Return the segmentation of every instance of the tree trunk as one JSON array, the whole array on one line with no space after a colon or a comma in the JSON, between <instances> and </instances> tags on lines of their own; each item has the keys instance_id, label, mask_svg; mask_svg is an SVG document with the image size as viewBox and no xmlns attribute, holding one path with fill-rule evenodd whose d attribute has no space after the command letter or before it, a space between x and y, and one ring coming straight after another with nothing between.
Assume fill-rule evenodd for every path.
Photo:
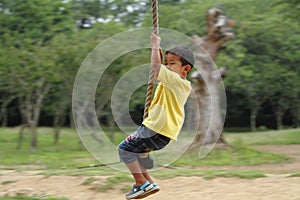
<instances>
[{"instance_id":1,"label":"tree trunk","mask_svg":"<svg viewBox=\"0 0 300 200\"><path fill-rule=\"evenodd\" d=\"M256 126L257 128L256 124L257 110L259 109L255 108L251 108L250 111L250 123L251 131L254 132L256 131Z\"/></svg>"},{"instance_id":2,"label":"tree trunk","mask_svg":"<svg viewBox=\"0 0 300 200\"><path fill-rule=\"evenodd\" d=\"M277 129L280 130L283 128L283 112L277 112L276 115L276 119Z\"/></svg>"},{"instance_id":3,"label":"tree trunk","mask_svg":"<svg viewBox=\"0 0 300 200\"><path fill-rule=\"evenodd\" d=\"M17 97L14 95L10 96L12 97L3 97L6 98L2 100L1 108L0 113L0 122L2 127L6 127L7 125L7 119L8 121L7 117L8 118L7 116L8 112L7 114L7 109L8 105Z\"/></svg>"},{"instance_id":4,"label":"tree trunk","mask_svg":"<svg viewBox=\"0 0 300 200\"><path fill-rule=\"evenodd\" d=\"M299 128L300 126L300 102L299 99L297 103L296 101L295 103L291 105L290 110L293 120L294 127Z\"/></svg>"},{"instance_id":5,"label":"tree trunk","mask_svg":"<svg viewBox=\"0 0 300 200\"><path fill-rule=\"evenodd\" d=\"M54 144L58 144L59 141L61 128L65 122L65 111L62 109L57 109L54 116L54 120L53 124L54 128L54 138L53 142Z\"/></svg>"},{"instance_id":6,"label":"tree trunk","mask_svg":"<svg viewBox=\"0 0 300 200\"><path fill-rule=\"evenodd\" d=\"M39 119L42 104L45 94L47 94L50 89L50 84L45 83L45 79L44 78L40 78L37 82L37 86L36 90L31 93L31 92L28 93L21 97L19 97L19 106L21 113L23 121L24 119L25 126L27 125L32 135L31 140L31 147L35 148L37 145L37 133L36 129Z\"/></svg>"},{"instance_id":7,"label":"tree trunk","mask_svg":"<svg viewBox=\"0 0 300 200\"><path fill-rule=\"evenodd\" d=\"M213 9L208 10L206 17L207 33L205 37L193 36L193 39L203 46L209 56L201 49L197 52L195 52L195 58L200 64L201 70L193 73L192 78L194 79L193 88L195 92L195 97L191 97L198 103L200 115L199 114L200 119L196 119L199 121L199 125L196 136L191 146L191 149L200 148L202 144L210 144L219 142L224 143L224 139L222 135L222 130L224 122L220 106L220 97L221 97L219 89L220 84L226 73L226 68L224 67L219 70L216 70L213 60L216 59L218 53L222 48L223 43L234 38L234 34L231 27L230 27L226 16L221 15L221 10L213 8Z\"/></svg>"},{"instance_id":8,"label":"tree trunk","mask_svg":"<svg viewBox=\"0 0 300 200\"><path fill-rule=\"evenodd\" d=\"M18 135L18 140L17 149L20 150L22 146L24 138L24 133L25 127L26 129L28 125L27 124L23 124L21 127L21 128Z\"/></svg>"},{"instance_id":9,"label":"tree trunk","mask_svg":"<svg viewBox=\"0 0 300 200\"><path fill-rule=\"evenodd\" d=\"M59 120L60 122L60 117L56 114L54 117L54 124L53 122L54 128L54 138L53 142L54 144L58 144L59 140L60 130L60 125L58 124L60 124Z\"/></svg>"},{"instance_id":10,"label":"tree trunk","mask_svg":"<svg viewBox=\"0 0 300 200\"><path fill-rule=\"evenodd\" d=\"M36 148L37 146L37 133L35 121L34 123L33 121L29 123L30 131L32 135L31 142L31 146L32 148Z\"/></svg>"},{"instance_id":11,"label":"tree trunk","mask_svg":"<svg viewBox=\"0 0 300 200\"><path fill-rule=\"evenodd\" d=\"M284 98L280 98L276 101L278 102L274 101L271 100L271 104L273 109L273 112L275 116L276 120L276 125L278 130L281 130L283 127L283 117L287 110L288 110L289 106L290 105L286 104L286 100Z\"/></svg>"},{"instance_id":12,"label":"tree trunk","mask_svg":"<svg viewBox=\"0 0 300 200\"><path fill-rule=\"evenodd\" d=\"M6 127L7 126L7 122L8 118L7 116L8 112L7 114L7 109L6 108L2 110L1 113L1 120L0 118L1 123L1 127Z\"/></svg>"},{"instance_id":13,"label":"tree trunk","mask_svg":"<svg viewBox=\"0 0 300 200\"><path fill-rule=\"evenodd\" d=\"M54 138L53 142L54 144L58 144L60 136L60 132L61 128L59 126L55 126L57 127L54 127Z\"/></svg>"}]
</instances>

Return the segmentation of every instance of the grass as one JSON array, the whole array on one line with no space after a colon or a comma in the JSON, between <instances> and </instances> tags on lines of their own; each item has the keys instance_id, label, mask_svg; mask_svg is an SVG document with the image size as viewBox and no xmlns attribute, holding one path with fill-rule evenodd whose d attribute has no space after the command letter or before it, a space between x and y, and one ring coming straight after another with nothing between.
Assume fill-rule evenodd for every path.
<instances>
[{"instance_id":1,"label":"grass","mask_svg":"<svg viewBox=\"0 0 300 200\"><path fill-rule=\"evenodd\" d=\"M38 140L38 144L37 148L33 149L29 147L30 141L30 134L26 133L22 148L18 151L17 146L18 134L19 128L1 128L0 131L0 155L1 165L11 166L16 165L33 165L39 169L47 169L70 168L78 166L80 164L84 165L89 163L93 160L89 153L83 149L75 131L71 129L65 129L63 130L59 144L53 144L53 136L52 129L48 128L38 128L39 135Z\"/></svg>"},{"instance_id":2,"label":"grass","mask_svg":"<svg viewBox=\"0 0 300 200\"><path fill-rule=\"evenodd\" d=\"M153 172L154 177L159 177L159 179L168 179L181 176L187 177L196 176L202 177L206 179L212 179L218 177L233 177L246 178L250 179L255 178L265 177L264 172L255 170L251 171L252 170L210 170L186 169L175 169L173 170L168 170L167 174L165 170L162 170Z\"/></svg>"},{"instance_id":3,"label":"grass","mask_svg":"<svg viewBox=\"0 0 300 200\"><path fill-rule=\"evenodd\" d=\"M133 182L133 178L131 177L126 173L119 173L119 174L106 178L105 182L99 185L100 184L96 184L90 188L91 190L101 192L105 192L109 190L115 189L115 185L116 187L119 183L126 182ZM126 187L121 188L121 192L122 191L128 188L127 187Z\"/></svg>"},{"instance_id":4,"label":"grass","mask_svg":"<svg viewBox=\"0 0 300 200\"><path fill-rule=\"evenodd\" d=\"M198 154L195 153L191 154L187 154L183 156L172 164L174 166L223 166L227 165L236 166L252 166L264 164L274 164L289 160L288 156L259 151L246 147L236 147L228 149L215 149L211 152L203 159L199 160Z\"/></svg>"},{"instance_id":5,"label":"grass","mask_svg":"<svg viewBox=\"0 0 300 200\"><path fill-rule=\"evenodd\" d=\"M288 129L286 130L278 130L280 131L275 130L262 132L255 132L235 133L225 133L225 139L230 143L232 143L238 140L243 142L246 145L283 145L300 144L300 129Z\"/></svg>"},{"instance_id":6,"label":"grass","mask_svg":"<svg viewBox=\"0 0 300 200\"><path fill-rule=\"evenodd\" d=\"M13 181L7 180L9 181L3 181L2 180L1 185L6 185L11 184L16 182L18 181Z\"/></svg>"},{"instance_id":7,"label":"grass","mask_svg":"<svg viewBox=\"0 0 300 200\"><path fill-rule=\"evenodd\" d=\"M16 150L18 128L0 128L0 156L1 164L6 166L23 165L33 165L38 169L45 169L50 170L50 173L59 173L60 169L68 169L75 173L74 169L78 166L84 165L88 165L92 163L97 163L87 151L82 146L75 131L71 129L63 129L62 132L59 144L53 144L53 136L52 129L48 128L39 128L38 147L34 150L29 147L30 140L29 133L25 138L24 144L21 150ZM263 152L251 149L251 145L284 144L300 144L300 129L290 129L292 130L259 132L252 133L250 132L238 134L236 133L225 133L225 139L236 148L224 150L216 149L209 154L205 159L200 160L196 154L181 158L173 164L178 165L189 165L194 166L198 165L202 166L209 165L232 165L236 166L247 165L257 165L269 163L278 163L287 159L286 156ZM117 133L117 138L119 141L119 137Z\"/></svg>"},{"instance_id":8,"label":"grass","mask_svg":"<svg viewBox=\"0 0 300 200\"><path fill-rule=\"evenodd\" d=\"M22 148L19 150L16 149L19 127L14 128L0 128L0 154L1 166L5 168L11 168L21 170L32 169L43 170L43 174L46 176L61 174L78 175L115 175L117 172L107 167L83 169L79 170L76 167L93 163L98 163L82 146L75 130L66 128L62 130L61 136L59 144L53 144L53 129L44 127L38 128L39 137L38 138L38 146L35 150L29 147L30 141L30 134L26 134ZM300 144L300 129L291 129L289 130L260 132L232 133L225 133L225 139L235 148L221 149L215 148L208 156L200 160L197 153L186 155L174 162L172 166L190 166L194 167L199 166L223 166L227 165L238 166L251 166L265 164L276 164L288 160L287 156L258 151L251 148L251 145L290 144ZM117 133L115 138L119 141L122 137L120 133Z\"/></svg>"},{"instance_id":9,"label":"grass","mask_svg":"<svg viewBox=\"0 0 300 200\"><path fill-rule=\"evenodd\" d=\"M300 172L292 172L290 175L290 177L300 177Z\"/></svg>"},{"instance_id":10,"label":"grass","mask_svg":"<svg viewBox=\"0 0 300 200\"><path fill-rule=\"evenodd\" d=\"M30 148L30 134L26 133L23 145L20 150L16 150L19 127L15 128L0 128L0 152L1 168L6 168L18 170L39 170L38 174L44 175L45 177L59 174L78 176L84 176L89 177L80 184L87 186L93 191L104 192L114 189L117 185L123 193L131 190L131 185L127 184L123 186L121 183L133 182L132 177L127 173L114 170L109 167L77 169L78 166L83 166L98 163L82 146L75 130L66 128L62 130L61 137L58 144L53 144L53 130L50 128L39 128L38 147L35 149ZM264 164L274 164L283 162L289 160L288 156L265 152L258 151L250 147L253 145L279 145L300 144L300 129L292 129L288 130L259 132L229 133L224 134L226 141L234 148L228 148L224 149L216 148L212 151L203 159L199 159L199 153L186 154L171 164L175 167L173 170L167 169L153 170L152 173L155 178L166 179L182 176L198 176L207 179L212 179L216 177L235 177L251 179L254 178L265 177L266 172L257 170L225 170L213 169L213 166L252 166ZM45 197L30 197L20 194L13 197L0 197L0 200L66 200L65 198ZM117 144L121 141L124 135L120 133L116 133L113 143ZM6 180L1 182L1 185L6 185L16 183L13 181ZM290 177L300 177L300 172L290 172ZM204 166L210 166L209 170L198 169L196 168ZM107 177L103 180L96 177L97 176Z\"/></svg>"},{"instance_id":11,"label":"grass","mask_svg":"<svg viewBox=\"0 0 300 200\"><path fill-rule=\"evenodd\" d=\"M14 196L10 197L6 196L8 197L0 197L0 200L67 200L67 198L63 198L47 197L37 197L35 196L29 197L25 195L19 195L21 194Z\"/></svg>"},{"instance_id":12,"label":"grass","mask_svg":"<svg viewBox=\"0 0 300 200\"><path fill-rule=\"evenodd\" d=\"M98 180L98 179L94 177L90 177L86 179L81 185L89 185Z\"/></svg>"}]
</instances>

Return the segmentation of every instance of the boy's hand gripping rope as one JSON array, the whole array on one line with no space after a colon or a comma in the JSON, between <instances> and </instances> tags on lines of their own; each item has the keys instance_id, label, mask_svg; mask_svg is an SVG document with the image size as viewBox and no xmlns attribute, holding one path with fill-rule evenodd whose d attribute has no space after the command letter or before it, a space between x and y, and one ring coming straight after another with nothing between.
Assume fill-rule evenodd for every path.
<instances>
[{"instance_id":1,"label":"boy's hand gripping rope","mask_svg":"<svg viewBox=\"0 0 300 200\"><path fill-rule=\"evenodd\" d=\"M151 63L150 73L149 77L147 90L146 97L144 112L144 115L143 117L145 120L148 116L148 112L152 99L153 89L154 87L155 75L154 71L152 67L153 63ZM158 35L158 1L156 0L152 0L152 17L153 33L157 35Z\"/></svg>"}]
</instances>

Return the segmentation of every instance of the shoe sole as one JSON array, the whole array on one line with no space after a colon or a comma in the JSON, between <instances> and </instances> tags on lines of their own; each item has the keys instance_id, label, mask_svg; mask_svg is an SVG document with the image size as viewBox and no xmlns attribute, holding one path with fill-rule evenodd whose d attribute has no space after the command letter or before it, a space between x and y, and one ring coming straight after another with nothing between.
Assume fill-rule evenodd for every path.
<instances>
[{"instance_id":1,"label":"shoe sole","mask_svg":"<svg viewBox=\"0 0 300 200\"><path fill-rule=\"evenodd\" d=\"M145 190L142 190L140 194L134 195L132 195L129 197L126 196L126 199L138 199L142 198L140 197L145 195L152 190L153 186L152 184L147 187L143 189Z\"/></svg>"},{"instance_id":2,"label":"shoe sole","mask_svg":"<svg viewBox=\"0 0 300 200\"><path fill-rule=\"evenodd\" d=\"M142 199L154 194L160 191L160 189L159 188L155 189L155 187L153 190L149 189L151 190L143 194L141 194L141 195L134 198L135 199Z\"/></svg>"}]
</instances>

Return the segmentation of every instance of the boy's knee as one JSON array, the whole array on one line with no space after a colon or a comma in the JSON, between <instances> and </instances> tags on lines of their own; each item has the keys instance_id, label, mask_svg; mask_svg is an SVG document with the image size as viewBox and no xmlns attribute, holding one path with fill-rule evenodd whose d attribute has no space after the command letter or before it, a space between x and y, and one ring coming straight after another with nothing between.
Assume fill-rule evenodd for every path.
<instances>
[{"instance_id":1,"label":"boy's knee","mask_svg":"<svg viewBox=\"0 0 300 200\"><path fill-rule=\"evenodd\" d=\"M119 144L118 148L118 152L120 161L126 163L130 163L136 160L137 159L136 155L137 154L132 152L127 148L126 143L124 140L123 142Z\"/></svg>"}]
</instances>

